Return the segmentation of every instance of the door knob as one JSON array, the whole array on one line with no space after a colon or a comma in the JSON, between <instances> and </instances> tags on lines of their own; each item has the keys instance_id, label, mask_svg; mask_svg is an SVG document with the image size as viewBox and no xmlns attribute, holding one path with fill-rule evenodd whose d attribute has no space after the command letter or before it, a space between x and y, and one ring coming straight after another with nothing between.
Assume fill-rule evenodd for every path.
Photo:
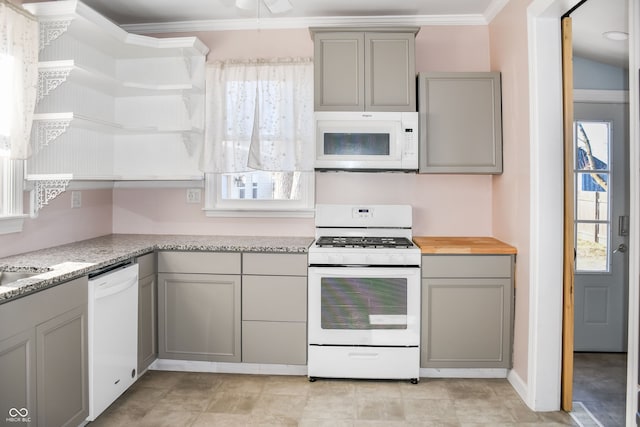
<instances>
[{"instance_id":1,"label":"door knob","mask_svg":"<svg viewBox=\"0 0 640 427\"><path fill-rule=\"evenodd\" d=\"M613 253L615 253L619 252L623 253L627 251L627 245L623 243L622 243L615 249L614 249Z\"/></svg>"}]
</instances>

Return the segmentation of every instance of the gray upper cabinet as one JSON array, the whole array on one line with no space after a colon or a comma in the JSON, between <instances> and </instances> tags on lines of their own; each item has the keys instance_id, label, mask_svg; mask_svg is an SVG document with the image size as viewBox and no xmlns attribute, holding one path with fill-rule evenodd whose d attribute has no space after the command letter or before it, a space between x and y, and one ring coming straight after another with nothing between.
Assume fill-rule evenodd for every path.
<instances>
[{"instance_id":1,"label":"gray upper cabinet","mask_svg":"<svg viewBox=\"0 0 640 427\"><path fill-rule=\"evenodd\" d=\"M420 157L419 172L424 173L482 174L502 174L501 80L499 72L466 72L462 73L438 72L420 72L418 78L420 129Z\"/></svg>"},{"instance_id":2,"label":"gray upper cabinet","mask_svg":"<svg viewBox=\"0 0 640 427\"><path fill-rule=\"evenodd\" d=\"M415 70L415 35L419 31L419 27L379 29L342 28L338 31L331 28L310 28L314 41L314 59L315 83L314 90L316 111L416 111Z\"/></svg>"}]
</instances>

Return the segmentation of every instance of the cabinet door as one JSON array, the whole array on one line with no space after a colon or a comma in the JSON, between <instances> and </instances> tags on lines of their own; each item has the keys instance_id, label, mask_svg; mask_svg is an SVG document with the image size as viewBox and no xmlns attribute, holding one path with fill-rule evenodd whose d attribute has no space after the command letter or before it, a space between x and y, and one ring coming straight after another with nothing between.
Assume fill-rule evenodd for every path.
<instances>
[{"instance_id":1,"label":"cabinet door","mask_svg":"<svg viewBox=\"0 0 640 427\"><path fill-rule=\"evenodd\" d=\"M159 285L158 303L159 307L159 357L169 359L178 359L229 362L240 362L240 275L185 274L165 273L158 275Z\"/></svg>"},{"instance_id":2,"label":"cabinet door","mask_svg":"<svg viewBox=\"0 0 640 427\"><path fill-rule=\"evenodd\" d=\"M8 418L16 419L15 425L36 426L36 391L35 340L35 332L32 327L23 332L0 341L0 419Z\"/></svg>"},{"instance_id":3,"label":"cabinet door","mask_svg":"<svg viewBox=\"0 0 640 427\"><path fill-rule=\"evenodd\" d=\"M502 139L500 74L496 72L462 73L419 73L420 154L420 173L474 173L497 174L502 173Z\"/></svg>"},{"instance_id":4,"label":"cabinet door","mask_svg":"<svg viewBox=\"0 0 640 427\"><path fill-rule=\"evenodd\" d=\"M314 102L316 111L363 111L365 106L364 91L364 32L332 32L330 33L316 33L314 37Z\"/></svg>"},{"instance_id":5,"label":"cabinet door","mask_svg":"<svg viewBox=\"0 0 640 427\"><path fill-rule=\"evenodd\" d=\"M139 280L138 319L138 375L141 375L156 358L157 354L157 287L156 274L145 277Z\"/></svg>"},{"instance_id":6,"label":"cabinet door","mask_svg":"<svg viewBox=\"0 0 640 427\"><path fill-rule=\"evenodd\" d=\"M415 60L415 33L377 33L366 32L365 37L365 66L364 70L365 92L365 111L416 111L416 83Z\"/></svg>"},{"instance_id":7,"label":"cabinet door","mask_svg":"<svg viewBox=\"0 0 640 427\"><path fill-rule=\"evenodd\" d=\"M37 408L39 424L55 426L76 426L81 424L89 414L88 407L88 369L87 346L87 306L85 305L60 315L36 327L37 365Z\"/></svg>"},{"instance_id":8,"label":"cabinet door","mask_svg":"<svg viewBox=\"0 0 640 427\"><path fill-rule=\"evenodd\" d=\"M511 350L512 284L509 278L476 279L472 278L456 279L438 279L428 278L423 280L421 366L427 368L509 368L511 364Z\"/></svg>"}]
</instances>

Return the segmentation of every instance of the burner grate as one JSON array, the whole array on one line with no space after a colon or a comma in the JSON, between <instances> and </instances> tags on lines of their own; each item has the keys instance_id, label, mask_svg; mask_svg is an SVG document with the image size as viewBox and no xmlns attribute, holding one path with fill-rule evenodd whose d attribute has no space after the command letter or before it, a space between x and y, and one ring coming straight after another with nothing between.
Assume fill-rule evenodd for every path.
<instances>
[{"instance_id":1,"label":"burner grate","mask_svg":"<svg viewBox=\"0 0 640 427\"><path fill-rule=\"evenodd\" d=\"M402 237L355 237L333 236L325 236L317 238L316 246L321 247L348 248L409 248L413 247L413 243L409 239Z\"/></svg>"}]
</instances>

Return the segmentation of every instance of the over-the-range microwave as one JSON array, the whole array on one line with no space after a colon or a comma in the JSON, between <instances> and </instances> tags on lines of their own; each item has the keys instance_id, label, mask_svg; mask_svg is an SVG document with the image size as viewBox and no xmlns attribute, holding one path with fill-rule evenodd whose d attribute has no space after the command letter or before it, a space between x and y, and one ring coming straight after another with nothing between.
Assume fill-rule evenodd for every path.
<instances>
[{"instance_id":1,"label":"over-the-range microwave","mask_svg":"<svg viewBox=\"0 0 640 427\"><path fill-rule=\"evenodd\" d=\"M418 167L418 125L419 121L417 112L315 112L315 137L316 145L315 170L386 171L416 171Z\"/></svg>"}]
</instances>

